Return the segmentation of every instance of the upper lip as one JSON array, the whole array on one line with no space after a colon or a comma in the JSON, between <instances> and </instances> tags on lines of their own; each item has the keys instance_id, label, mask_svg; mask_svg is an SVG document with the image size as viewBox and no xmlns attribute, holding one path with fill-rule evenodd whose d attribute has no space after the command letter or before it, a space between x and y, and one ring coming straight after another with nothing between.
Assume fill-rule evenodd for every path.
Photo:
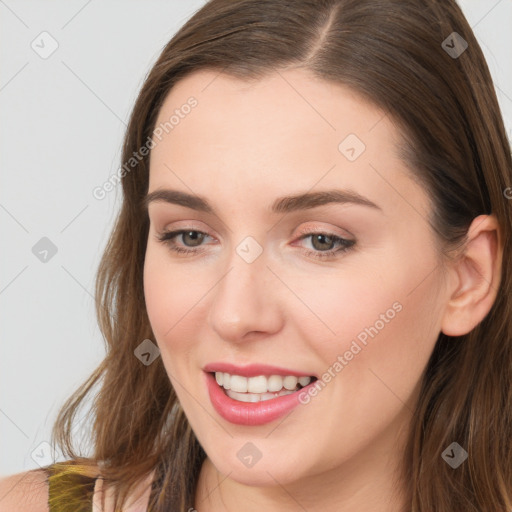
<instances>
[{"instance_id":1,"label":"upper lip","mask_svg":"<svg viewBox=\"0 0 512 512\"><path fill-rule=\"evenodd\" d=\"M290 376L296 376L300 377L305 376L310 377L314 374L301 371L271 365L254 363L241 366L230 363L222 362L214 362L206 365L202 368L206 372L221 372L248 377L253 377L262 375L269 376L273 375Z\"/></svg>"}]
</instances>

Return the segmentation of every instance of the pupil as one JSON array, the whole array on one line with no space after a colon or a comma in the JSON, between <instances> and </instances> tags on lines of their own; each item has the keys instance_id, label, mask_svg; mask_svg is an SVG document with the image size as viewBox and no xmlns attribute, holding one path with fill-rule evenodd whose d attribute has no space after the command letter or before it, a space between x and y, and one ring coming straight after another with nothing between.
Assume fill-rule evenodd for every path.
<instances>
[{"instance_id":1,"label":"pupil","mask_svg":"<svg viewBox=\"0 0 512 512\"><path fill-rule=\"evenodd\" d=\"M191 231L184 233L184 237L190 237L192 240L192 244L188 244L184 238L185 245L189 245L193 245L191 246L199 245L202 240L203 235L198 232L194 231Z\"/></svg>"},{"instance_id":2,"label":"pupil","mask_svg":"<svg viewBox=\"0 0 512 512\"><path fill-rule=\"evenodd\" d=\"M329 247L332 245L332 238L326 235L321 234L319 235L315 235L312 240L313 244L314 247L319 250L328 250L332 248L333 247ZM320 242L320 244L326 244L329 246L327 247L318 247L316 243L316 242Z\"/></svg>"}]
</instances>

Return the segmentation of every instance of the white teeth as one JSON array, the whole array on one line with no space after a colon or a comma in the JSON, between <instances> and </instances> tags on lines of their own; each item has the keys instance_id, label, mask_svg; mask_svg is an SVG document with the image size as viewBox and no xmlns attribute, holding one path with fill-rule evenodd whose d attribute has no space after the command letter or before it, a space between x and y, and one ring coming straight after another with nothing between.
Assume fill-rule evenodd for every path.
<instances>
[{"instance_id":1,"label":"white teeth","mask_svg":"<svg viewBox=\"0 0 512 512\"><path fill-rule=\"evenodd\" d=\"M299 377L298 382L303 388L311 382L311 378L309 377Z\"/></svg>"},{"instance_id":2,"label":"white teeth","mask_svg":"<svg viewBox=\"0 0 512 512\"><path fill-rule=\"evenodd\" d=\"M258 376L256 377L250 377L248 380L248 392L253 393L263 393L267 392L267 378L264 376Z\"/></svg>"},{"instance_id":3,"label":"white teeth","mask_svg":"<svg viewBox=\"0 0 512 512\"><path fill-rule=\"evenodd\" d=\"M236 392L232 390L227 390L226 394L231 398L239 401L246 402L255 402L260 401L259 395L255 394L247 393L242 393Z\"/></svg>"},{"instance_id":4,"label":"white teeth","mask_svg":"<svg viewBox=\"0 0 512 512\"><path fill-rule=\"evenodd\" d=\"M267 384L267 388L269 392L275 392L280 391L283 387L283 379L281 376L277 375L273 375L268 378Z\"/></svg>"},{"instance_id":5,"label":"white teeth","mask_svg":"<svg viewBox=\"0 0 512 512\"><path fill-rule=\"evenodd\" d=\"M302 388L311 382L311 377L303 376L302 377L273 375L267 377L263 375L248 378L240 375L233 375L223 372L215 372L215 378L218 384L226 390L230 390L234 393L227 393L229 397L233 394L233 398L243 393L243 398L234 398L243 401L257 401L270 399L275 397L278 392L284 391L288 394L297 390L298 383ZM246 395L251 394L258 394L258 400L254 400Z\"/></svg>"},{"instance_id":6,"label":"white teeth","mask_svg":"<svg viewBox=\"0 0 512 512\"><path fill-rule=\"evenodd\" d=\"M293 376L286 376L283 381L283 383L284 387L288 390L294 390L296 387L298 382L298 378Z\"/></svg>"},{"instance_id":7,"label":"white teeth","mask_svg":"<svg viewBox=\"0 0 512 512\"><path fill-rule=\"evenodd\" d=\"M248 390L248 379L245 377L237 375L232 375L230 381L230 389L236 392L243 393L247 392Z\"/></svg>"},{"instance_id":8,"label":"white teeth","mask_svg":"<svg viewBox=\"0 0 512 512\"><path fill-rule=\"evenodd\" d=\"M303 377L299 378L299 384L303 387L309 385L313 378L305 376L307 377Z\"/></svg>"},{"instance_id":9,"label":"white teeth","mask_svg":"<svg viewBox=\"0 0 512 512\"><path fill-rule=\"evenodd\" d=\"M278 397L294 393L291 391L283 389L278 393L264 393L260 394L250 393L239 393L232 390L227 390L226 394L231 398L238 401L255 403L256 402L269 400Z\"/></svg>"}]
</instances>

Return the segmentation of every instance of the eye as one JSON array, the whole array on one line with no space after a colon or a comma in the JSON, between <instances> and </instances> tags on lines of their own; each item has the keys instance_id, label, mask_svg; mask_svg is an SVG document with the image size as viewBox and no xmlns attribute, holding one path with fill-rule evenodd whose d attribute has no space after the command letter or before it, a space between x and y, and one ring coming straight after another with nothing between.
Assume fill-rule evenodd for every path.
<instances>
[{"instance_id":1,"label":"eye","mask_svg":"<svg viewBox=\"0 0 512 512\"><path fill-rule=\"evenodd\" d=\"M300 240L311 239L311 244L314 249L303 249L303 252L309 257L320 259L333 259L338 255L347 251L356 243L355 240L346 239L332 233L302 230ZM208 238L214 238L207 234L199 230L189 229L179 229L181 230L168 231L157 235L157 239L168 246L173 252L181 254L196 254L202 251L203 242ZM176 242L181 238L181 246Z\"/></svg>"},{"instance_id":2,"label":"eye","mask_svg":"<svg viewBox=\"0 0 512 512\"><path fill-rule=\"evenodd\" d=\"M309 256L320 259L334 259L336 256L349 250L356 244L355 240L346 239L332 233L320 232L307 230L303 230L302 235L299 240L311 239L311 245L314 250L308 249L304 251L308 257Z\"/></svg>"},{"instance_id":3,"label":"eye","mask_svg":"<svg viewBox=\"0 0 512 512\"><path fill-rule=\"evenodd\" d=\"M198 230L184 229L179 230L164 232L157 236L158 240L168 245L170 249L178 253L186 254L197 253L198 251L196 248L201 246L206 237L212 238L207 234ZM177 245L175 239L181 237L182 241L185 246L185 248ZM190 249L186 248L190 247Z\"/></svg>"}]
</instances>

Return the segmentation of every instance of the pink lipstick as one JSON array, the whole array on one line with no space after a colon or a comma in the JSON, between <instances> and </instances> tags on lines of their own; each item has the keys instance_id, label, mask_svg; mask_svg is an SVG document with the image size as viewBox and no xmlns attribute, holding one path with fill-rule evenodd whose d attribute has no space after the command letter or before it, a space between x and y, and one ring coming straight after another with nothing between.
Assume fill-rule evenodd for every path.
<instances>
[{"instance_id":1,"label":"pink lipstick","mask_svg":"<svg viewBox=\"0 0 512 512\"><path fill-rule=\"evenodd\" d=\"M207 387L210 399L215 410L222 418L234 424L249 426L256 426L269 423L287 414L300 404L299 393L313 385L316 380L315 376L299 371L267 365L252 364L245 366L237 366L227 363L212 363L204 367ZM216 372L218 378L223 376L218 373L229 374L232 379L237 379L238 386L242 385L242 389L232 390L225 382L226 389L222 386L222 382L216 378ZM243 387L252 381L259 386L257 391ZM251 389L252 384L248 384Z\"/></svg>"}]
</instances>

